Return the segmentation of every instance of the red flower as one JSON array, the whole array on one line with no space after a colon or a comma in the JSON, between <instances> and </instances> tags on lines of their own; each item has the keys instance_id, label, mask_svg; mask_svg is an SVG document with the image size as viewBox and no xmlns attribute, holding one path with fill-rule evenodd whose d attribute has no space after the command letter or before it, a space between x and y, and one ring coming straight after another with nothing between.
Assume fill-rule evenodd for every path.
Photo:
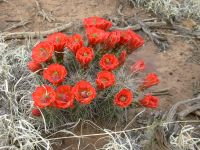
<instances>
[{"instance_id":1,"label":"red flower","mask_svg":"<svg viewBox=\"0 0 200 150\"><path fill-rule=\"evenodd\" d=\"M28 65L27 65L30 71L35 72L41 69L42 69L42 68L41 64L37 63L33 61L28 62Z\"/></svg>"},{"instance_id":2,"label":"red flower","mask_svg":"<svg viewBox=\"0 0 200 150\"><path fill-rule=\"evenodd\" d=\"M32 115L36 117L40 117L41 115L41 113L39 109L35 108L33 108L32 111Z\"/></svg>"},{"instance_id":3,"label":"red flower","mask_svg":"<svg viewBox=\"0 0 200 150\"><path fill-rule=\"evenodd\" d=\"M84 42L81 35L77 34L75 34L73 35L66 40L66 47L70 50L75 54L76 54L77 50L81 48L84 44Z\"/></svg>"},{"instance_id":4,"label":"red flower","mask_svg":"<svg viewBox=\"0 0 200 150\"><path fill-rule=\"evenodd\" d=\"M55 51L60 52L61 52L65 49L64 48L67 38L68 37L64 34L60 32L56 33L54 33L48 36L47 39L47 40L53 44L54 46Z\"/></svg>"},{"instance_id":5,"label":"red flower","mask_svg":"<svg viewBox=\"0 0 200 150\"><path fill-rule=\"evenodd\" d=\"M54 47L51 43L50 45L49 42L41 42L35 46L32 51L32 60L38 63L40 63L48 61L52 58L52 55L54 51Z\"/></svg>"},{"instance_id":6,"label":"red flower","mask_svg":"<svg viewBox=\"0 0 200 150\"><path fill-rule=\"evenodd\" d=\"M108 71L102 71L98 73L97 76L96 82L98 89L102 90L106 88L108 88L115 84L115 78L114 74Z\"/></svg>"},{"instance_id":7,"label":"red flower","mask_svg":"<svg viewBox=\"0 0 200 150\"><path fill-rule=\"evenodd\" d=\"M159 83L159 81L158 77L155 73L151 73L149 74L145 77L143 82L142 89L144 89L150 87Z\"/></svg>"},{"instance_id":8,"label":"red flower","mask_svg":"<svg viewBox=\"0 0 200 150\"><path fill-rule=\"evenodd\" d=\"M55 92L53 88L47 85L45 85L37 87L35 91L32 93L32 97L34 101L34 105L38 107L43 108L47 106L50 106L55 100L55 96L56 96Z\"/></svg>"},{"instance_id":9,"label":"red flower","mask_svg":"<svg viewBox=\"0 0 200 150\"><path fill-rule=\"evenodd\" d=\"M95 16L93 17L86 18L83 20L83 24L85 28L94 27L104 30L108 30L112 25L113 24L109 21L99 17Z\"/></svg>"},{"instance_id":10,"label":"red flower","mask_svg":"<svg viewBox=\"0 0 200 150\"><path fill-rule=\"evenodd\" d=\"M145 67L145 64L143 60L139 60L135 62L131 67L131 71L133 72L144 71Z\"/></svg>"},{"instance_id":11,"label":"red flower","mask_svg":"<svg viewBox=\"0 0 200 150\"><path fill-rule=\"evenodd\" d=\"M141 36L137 34L131 30L128 30L130 37L131 35L131 40L129 44L129 48L133 50L134 50L140 47L144 44L144 41Z\"/></svg>"},{"instance_id":12,"label":"red flower","mask_svg":"<svg viewBox=\"0 0 200 150\"><path fill-rule=\"evenodd\" d=\"M89 44L94 45L101 43L105 41L108 35L108 33L103 30L93 27L88 28L86 29L86 33L89 43Z\"/></svg>"},{"instance_id":13,"label":"red flower","mask_svg":"<svg viewBox=\"0 0 200 150\"><path fill-rule=\"evenodd\" d=\"M133 92L132 94L131 90L127 89L123 89L119 91L115 96L114 101L115 105L117 105L123 108L127 107L128 106L132 103L133 99Z\"/></svg>"},{"instance_id":14,"label":"red flower","mask_svg":"<svg viewBox=\"0 0 200 150\"><path fill-rule=\"evenodd\" d=\"M157 108L159 103L159 98L156 97L151 95L152 94L150 94L146 95L142 100L140 100L141 105L142 105L149 108Z\"/></svg>"},{"instance_id":15,"label":"red flower","mask_svg":"<svg viewBox=\"0 0 200 150\"><path fill-rule=\"evenodd\" d=\"M118 30L118 31L120 34L120 42L119 43L123 45L126 45L130 43L132 37L131 36L129 32L129 30Z\"/></svg>"},{"instance_id":16,"label":"red flower","mask_svg":"<svg viewBox=\"0 0 200 150\"><path fill-rule=\"evenodd\" d=\"M73 106L74 99L74 95L72 91L72 87L68 85L63 85L59 86L56 90L56 97L55 106L58 108L64 108L62 109L68 108L72 106Z\"/></svg>"},{"instance_id":17,"label":"red flower","mask_svg":"<svg viewBox=\"0 0 200 150\"><path fill-rule=\"evenodd\" d=\"M105 45L105 49L111 49L115 47L117 43L118 44L120 41L120 32L116 31L111 31L113 32L110 32L108 37L104 43Z\"/></svg>"},{"instance_id":18,"label":"red flower","mask_svg":"<svg viewBox=\"0 0 200 150\"><path fill-rule=\"evenodd\" d=\"M94 53L92 48L88 47L83 47L79 49L76 54L76 58L82 65L86 66L92 61L94 57Z\"/></svg>"},{"instance_id":19,"label":"red flower","mask_svg":"<svg viewBox=\"0 0 200 150\"><path fill-rule=\"evenodd\" d=\"M92 83L82 80L77 83L76 84L73 89L74 95L75 93L75 99L79 102L83 104L90 104L92 101L96 96L96 92L95 88L90 84Z\"/></svg>"},{"instance_id":20,"label":"red flower","mask_svg":"<svg viewBox=\"0 0 200 150\"><path fill-rule=\"evenodd\" d=\"M126 50L123 50L120 55L118 59L119 61L120 66L121 65L124 64L125 60L126 61L127 54Z\"/></svg>"},{"instance_id":21,"label":"red flower","mask_svg":"<svg viewBox=\"0 0 200 150\"><path fill-rule=\"evenodd\" d=\"M110 71L116 69L118 67L119 63L119 62L116 56L112 54L105 54L101 59L99 63L101 68L102 68L102 70Z\"/></svg>"},{"instance_id":22,"label":"red flower","mask_svg":"<svg viewBox=\"0 0 200 150\"><path fill-rule=\"evenodd\" d=\"M51 83L56 85L61 83L63 81L67 74L67 71L64 66L63 66L59 64L52 64L48 66L48 68L43 71L43 75L44 79L48 80L50 83L51 81Z\"/></svg>"}]
</instances>

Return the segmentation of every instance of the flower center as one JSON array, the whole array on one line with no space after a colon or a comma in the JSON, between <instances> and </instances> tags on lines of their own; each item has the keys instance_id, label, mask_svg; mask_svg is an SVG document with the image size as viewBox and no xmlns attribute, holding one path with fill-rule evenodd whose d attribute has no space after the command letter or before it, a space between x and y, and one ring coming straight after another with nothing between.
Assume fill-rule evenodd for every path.
<instances>
[{"instance_id":1,"label":"flower center","mask_svg":"<svg viewBox=\"0 0 200 150\"><path fill-rule=\"evenodd\" d=\"M94 33L91 35L95 38L97 38L97 34L95 33Z\"/></svg>"},{"instance_id":2,"label":"flower center","mask_svg":"<svg viewBox=\"0 0 200 150\"><path fill-rule=\"evenodd\" d=\"M60 43L60 41L61 41L59 37L56 37L56 43Z\"/></svg>"},{"instance_id":3,"label":"flower center","mask_svg":"<svg viewBox=\"0 0 200 150\"><path fill-rule=\"evenodd\" d=\"M88 55L85 51L83 55L85 57L87 57Z\"/></svg>"},{"instance_id":4,"label":"flower center","mask_svg":"<svg viewBox=\"0 0 200 150\"><path fill-rule=\"evenodd\" d=\"M75 38L74 40L77 44L80 40L78 38Z\"/></svg>"},{"instance_id":5,"label":"flower center","mask_svg":"<svg viewBox=\"0 0 200 150\"><path fill-rule=\"evenodd\" d=\"M40 55L41 57L45 57L49 55L49 54L45 48L41 48L39 49L40 51Z\"/></svg>"},{"instance_id":6,"label":"flower center","mask_svg":"<svg viewBox=\"0 0 200 150\"><path fill-rule=\"evenodd\" d=\"M67 100L67 96L64 94L59 94L58 96L61 101L66 102Z\"/></svg>"},{"instance_id":7,"label":"flower center","mask_svg":"<svg viewBox=\"0 0 200 150\"><path fill-rule=\"evenodd\" d=\"M122 32L121 37L125 37L125 35L127 34L123 33Z\"/></svg>"},{"instance_id":8,"label":"flower center","mask_svg":"<svg viewBox=\"0 0 200 150\"><path fill-rule=\"evenodd\" d=\"M47 103L50 98L50 95L47 93L43 95L41 99L42 103Z\"/></svg>"},{"instance_id":9,"label":"flower center","mask_svg":"<svg viewBox=\"0 0 200 150\"><path fill-rule=\"evenodd\" d=\"M125 102L126 101L126 97L125 96L121 96L120 99L120 101Z\"/></svg>"},{"instance_id":10,"label":"flower center","mask_svg":"<svg viewBox=\"0 0 200 150\"><path fill-rule=\"evenodd\" d=\"M110 60L107 58L105 60L106 64L111 64Z\"/></svg>"},{"instance_id":11,"label":"flower center","mask_svg":"<svg viewBox=\"0 0 200 150\"><path fill-rule=\"evenodd\" d=\"M60 78L59 79L59 74L56 70L52 75L52 79L55 81L59 80Z\"/></svg>"},{"instance_id":12,"label":"flower center","mask_svg":"<svg viewBox=\"0 0 200 150\"><path fill-rule=\"evenodd\" d=\"M91 95L90 91L83 91L79 94L84 98L87 98Z\"/></svg>"},{"instance_id":13,"label":"flower center","mask_svg":"<svg viewBox=\"0 0 200 150\"><path fill-rule=\"evenodd\" d=\"M105 84L108 80L105 78L102 79L103 84Z\"/></svg>"}]
</instances>

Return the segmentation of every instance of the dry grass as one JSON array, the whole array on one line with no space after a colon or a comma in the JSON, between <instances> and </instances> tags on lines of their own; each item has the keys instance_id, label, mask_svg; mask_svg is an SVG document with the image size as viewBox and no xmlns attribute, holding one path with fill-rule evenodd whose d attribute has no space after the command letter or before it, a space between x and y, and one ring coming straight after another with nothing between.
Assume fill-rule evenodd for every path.
<instances>
[{"instance_id":1,"label":"dry grass","mask_svg":"<svg viewBox=\"0 0 200 150\"><path fill-rule=\"evenodd\" d=\"M14 42L7 44L1 39L0 46L0 57L1 55L0 62L0 85L1 83L0 90L0 133L1 137L0 145L0 149L20 149L24 150L29 149L33 149L48 148L49 150L50 145L49 141L41 136L41 124L36 122L34 118L31 117L31 110L32 106L31 95L30 91L34 88L34 84L38 84L34 77L33 79L33 74L30 74L26 67L26 63L28 59L28 55L27 46L15 47L16 43ZM30 43L27 45L30 46Z\"/></svg>"},{"instance_id":2,"label":"dry grass","mask_svg":"<svg viewBox=\"0 0 200 150\"><path fill-rule=\"evenodd\" d=\"M200 1L198 0L128 0L135 5L143 6L148 10L153 12L161 18L174 19L179 20L184 17L189 18L193 18L199 20L200 20Z\"/></svg>"},{"instance_id":3,"label":"dry grass","mask_svg":"<svg viewBox=\"0 0 200 150\"><path fill-rule=\"evenodd\" d=\"M198 136L199 133L195 131L196 129L197 128L191 125L183 125L181 129L179 134L175 136L173 133L170 137L170 143L174 146L182 150L200 150L200 139L199 137L195 137L194 134L195 132Z\"/></svg>"}]
</instances>

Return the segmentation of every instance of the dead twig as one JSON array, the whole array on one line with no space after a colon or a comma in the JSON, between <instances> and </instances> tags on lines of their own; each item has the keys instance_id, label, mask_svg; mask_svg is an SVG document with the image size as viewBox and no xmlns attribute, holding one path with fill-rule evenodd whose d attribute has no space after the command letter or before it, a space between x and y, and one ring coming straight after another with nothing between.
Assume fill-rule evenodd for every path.
<instances>
[{"instance_id":1,"label":"dead twig","mask_svg":"<svg viewBox=\"0 0 200 150\"><path fill-rule=\"evenodd\" d=\"M141 21L145 22L154 21L158 19L156 18L148 18Z\"/></svg>"},{"instance_id":2,"label":"dead twig","mask_svg":"<svg viewBox=\"0 0 200 150\"><path fill-rule=\"evenodd\" d=\"M196 104L189 107L186 107L188 108L184 110L179 113L178 112L178 117L181 119L185 119L183 118L187 116L187 115L200 109L200 103L198 104Z\"/></svg>"},{"instance_id":3,"label":"dead twig","mask_svg":"<svg viewBox=\"0 0 200 150\"><path fill-rule=\"evenodd\" d=\"M156 34L164 36L169 36L178 37L187 38L200 39L200 37L194 37L189 35L175 34L171 33L167 33L159 31L160 32L156 32Z\"/></svg>"},{"instance_id":4,"label":"dead twig","mask_svg":"<svg viewBox=\"0 0 200 150\"><path fill-rule=\"evenodd\" d=\"M30 21L28 20L24 20L26 21L21 21L15 24L14 24L11 26L5 29L4 32L7 31L8 31L18 28L22 26L26 26L25 25L30 23Z\"/></svg>"},{"instance_id":5,"label":"dead twig","mask_svg":"<svg viewBox=\"0 0 200 150\"><path fill-rule=\"evenodd\" d=\"M139 18L135 15L137 17L135 17L137 21L141 26L142 30L146 33L155 44L161 48L161 51L166 51L164 50L168 49L169 45L167 39L168 38L162 37L158 35L154 32L151 31L148 25L142 21L138 19Z\"/></svg>"},{"instance_id":6,"label":"dead twig","mask_svg":"<svg viewBox=\"0 0 200 150\"><path fill-rule=\"evenodd\" d=\"M200 96L197 97L192 99L188 99L186 100L180 101L173 105L168 114L167 117L166 121L169 122L173 120L175 115L177 111L177 108L181 105L190 103L199 102L200 100Z\"/></svg>"},{"instance_id":7,"label":"dead twig","mask_svg":"<svg viewBox=\"0 0 200 150\"><path fill-rule=\"evenodd\" d=\"M165 89L161 90L152 92L152 95L155 96L167 95L171 95L169 91L169 89Z\"/></svg>"},{"instance_id":8,"label":"dead twig","mask_svg":"<svg viewBox=\"0 0 200 150\"><path fill-rule=\"evenodd\" d=\"M117 10L118 14L122 16L125 16L122 12L123 7L122 4L120 4Z\"/></svg>"},{"instance_id":9,"label":"dead twig","mask_svg":"<svg viewBox=\"0 0 200 150\"><path fill-rule=\"evenodd\" d=\"M46 36L55 32L59 32L71 27L72 27L73 23L71 21L70 23L62 25L62 26L57 27L50 30L38 32L21 32L9 33L5 33L7 32L2 33L2 35L5 40L16 39L23 39L28 37L33 38L42 37L40 36L45 37L46 37Z\"/></svg>"},{"instance_id":10,"label":"dead twig","mask_svg":"<svg viewBox=\"0 0 200 150\"><path fill-rule=\"evenodd\" d=\"M136 25L133 25L121 28L122 27L112 27L111 30L124 30L131 29L135 31L141 30L142 28L143 27L139 24L134 24ZM147 22L145 23L147 27L148 26L150 28L166 28L164 27L168 24L165 22Z\"/></svg>"},{"instance_id":11,"label":"dead twig","mask_svg":"<svg viewBox=\"0 0 200 150\"><path fill-rule=\"evenodd\" d=\"M13 20L12 20L9 19L4 21L8 22L20 22L22 20Z\"/></svg>"},{"instance_id":12,"label":"dead twig","mask_svg":"<svg viewBox=\"0 0 200 150\"><path fill-rule=\"evenodd\" d=\"M184 35L188 35L193 36L199 38L200 38L200 31L193 31L187 28L183 27L179 25L176 25L172 24L174 29L180 33Z\"/></svg>"},{"instance_id":13,"label":"dead twig","mask_svg":"<svg viewBox=\"0 0 200 150\"><path fill-rule=\"evenodd\" d=\"M52 15L51 13L47 12L42 8L40 2L39 4L38 0L35 0L36 6L38 11L38 15L43 17L43 19L49 21L47 22L51 22L55 21L55 19Z\"/></svg>"},{"instance_id":14,"label":"dead twig","mask_svg":"<svg viewBox=\"0 0 200 150\"><path fill-rule=\"evenodd\" d=\"M196 81L193 83L193 95L196 96L200 95L200 80Z\"/></svg>"},{"instance_id":15,"label":"dead twig","mask_svg":"<svg viewBox=\"0 0 200 150\"><path fill-rule=\"evenodd\" d=\"M200 110L196 110L198 111L193 112L194 114L200 117Z\"/></svg>"}]
</instances>

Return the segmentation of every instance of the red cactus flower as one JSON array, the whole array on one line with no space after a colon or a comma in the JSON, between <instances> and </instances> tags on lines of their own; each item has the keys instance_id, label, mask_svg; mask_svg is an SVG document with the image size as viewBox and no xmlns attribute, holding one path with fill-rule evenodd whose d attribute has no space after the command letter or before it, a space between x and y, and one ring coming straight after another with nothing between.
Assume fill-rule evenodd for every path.
<instances>
[{"instance_id":1,"label":"red cactus flower","mask_svg":"<svg viewBox=\"0 0 200 150\"><path fill-rule=\"evenodd\" d=\"M84 42L82 36L79 34L75 34L71 36L66 40L66 47L75 54L76 54L77 50L81 48L84 44Z\"/></svg>"},{"instance_id":2,"label":"red cactus flower","mask_svg":"<svg viewBox=\"0 0 200 150\"><path fill-rule=\"evenodd\" d=\"M104 70L109 71L113 70L117 68L119 64L119 62L116 56L112 54L105 54L101 59L99 63L99 64L103 71Z\"/></svg>"},{"instance_id":3,"label":"red cactus flower","mask_svg":"<svg viewBox=\"0 0 200 150\"><path fill-rule=\"evenodd\" d=\"M54 46L55 51L60 52L61 52L65 49L64 48L67 38L68 37L64 34L60 32L56 33L54 33L50 35L47 37L47 41L53 44Z\"/></svg>"},{"instance_id":4,"label":"red cactus flower","mask_svg":"<svg viewBox=\"0 0 200 150\"><path fill-rule=\"evenodd\" d=\"M130 37L131 35L131 40L129 44L129 47L132 51L140 47L144 44L144 41L142 37L131 30L128 30Z\"/></svg>"},{"instance_id":5,"label":"red cactus flower","mask_svg":"<svg viewBox=\"0 0 200 150\"><path fill-rule=\"evenodd\" d=\"M139 60L135 62L131 67L131 71L133 72L144 71L145 67L146 67L144 61L143 60Z\"/></svg>"},{"instance_id":6,"label":"red cactus flower","mask_svg":"<svg viewBox=\"0 0 200 150\"><path fill-rule=\"evenodd\" d=\"M105 33L105 31L94 27L91 27L86 29L86 33L89 43L89 44L94 45L101 43L105 41L108 35L106 31Z\"/></svg>"},{"instance_id":7,"label":"red cactus flower","mask_svg":"<svg viewBox=\"0 0 200 150\"><path fill-rule=\"evenodd\" d=\"M32 51L32 60L38 63L40 63L48 61L52 58L52 55L54 51L54 46L48 42L41 42L35 46Z\"/></svg>"},{"instance_id":8,"label":"red cactus flower","mask_svg":"<svg viewBox=\"0 0 200 150\"><path fill-rule=\"evenodd\" d=\"M129 30L118 30L118 31L120 34L120 42L119 43L123 45L128 45L130 42L132 38L132 37L129 32Z\"/></svg>"},{"instance_id":9,"label":"red cactus flower","mask_svg":"<svg viewBox=\"0 0 200 150\"><path fill-rule=\"evenodd\" d=\"M97 74L96 82L98 89L102 90L106 88L108 88L115 84L115 75L112 73L108 71L102 71Z\"/></svg>"},{"instance_id":10,"label":"red cactus flower","mask_svg":"<svg viewBox=\"0 0 200 150\"><path fill-rule=\"evenodd\" d=\"M83 20L83 24L85 28L94 27L104 30L108 30L111 26L112 28L112 23L109 21L99 17L95 16L93 17L86 18Z\"/></svg>"},{"instance_id":11,"label":"red cactus flower","mask_svg":"<svg viewBox=\"0 0 200 150\"><path fill-rule=\"evenodd\" d=\"M92 83L82 80L77 83L76 84L73 89L74 95L75 93L75 99L79 102L83 104L90 104L92 101L96 96L96 92L95 88L90 84Z\"/></svg>"},{"instance_id":12,"label":"red cactus flower","mask_svg":"<svg viewBox=\"0 0 200 150\"><path fill-rule=\"evenodd\" d=\"M126 50L123 50L120 55L118 59L119 61L120 66L121 65L124 64L125 60L126 61L127 54Z\"/></svg>"},{"instance_id":13,"label":"red cactus flower","mask_svg":"<svg viewBox=\"0 0 200 150\"><path fill-rule=\"evenodd\" d=\"M47 85L45 85L37 87L35 91L32 93L32 97L34 101L34 105L40 108L43 108L51 105L55 100L55 96L56 96L55 92L53 88Z\"/></svg>"},{"instance_id":14,"label":"red cactus flower","mask_svg":"<svg viewBox=\"0 0 200 150\"><path fill-rule=\"evenodd\" d=\"M92 48L88 47L84 47L80 48L77 52L76 55L77 62L78 60L83 66L87 66L93 59L94 57L94 53Z\"/></svg>"},{"instance_id":15,"label":"red cactus flower","mask_svg":"<svg viewBox=\"0 0 200 150\"><path fill-rule=\"evenodd\" d=\"M141 101L140 99L140 104L148 108L157 108L159 103L159 98L151 95L152 94L147 94Z\"/></svg>"},{"instance_id":16,"label":"red cactus flower","mask_svg":"<svg viewBox=\"0 0 200 150\"><path fill-rule=\"evenodd\" d=\"M63 85L59 86L56 90L56 95L55 106L58 108L63 108L63 109L72 107L73 106L74 98L74 93L73 95L72 87L68 85Z\"/></svg>"},{"instance_id":17,"label":"red cactus flower","mask_svg":"<svg viewBox=\"0 0 200 150\"><path fill-rule=\"evenodd\" d=\"M41 69L42 69L42 65L33 61L29 61L27 65L28 69L33 72L35 72Z\"/></svg>"},{"instance_id":18,"label":"red cactus flower","mask_svg":"<svg viewBox=\"0 0 200 150\"><path fill-rule=\"evenodd\" d=\"M41 113L39 109L35 108L33 108L32 111L32 115L36 117L40 117L41 115Z\"/></svg>"},{"instance_id":19,"label":"red cactus flower","mask_svg":"<svg viewBox=\"0 0 200 150\"><path fill-rule=\"evenodd\" d=\"M44 79L48 80L50 82L55 85L57 85L61 83L63 81L67 74L67 71L64 66L63 66L59 64L52 64L48 66L48 68L43 71L43 75Z\"/></svg>"},{"instance_id":20,"label":"red cactus flower","mask_svg":"<svg viewBox=\"0 0 200 150\"><path fill-rule=\"evenodd\" d=\"M153 73L148 74L146 77L145 77L142 85L142 89L144 89L150 87L159 83L160 82L158 78L157 74Z\"/></svg>"},{"instance_id":21,"label":"red cactus flower","mask_svg":"<svg viewBox=\"0 0 200 150\"><path fill-rule=\"evenodd\" d=\"M116 31L113 31L109 33L108 37L105 41L104 43L105 47L105 49L111 49L115 47L120 41L120 32Z\"/></svg>"},{"instance_id":22,"label":"red cactus flower","mask_svg":"<svg viewBox=\"0 0 200 150\"><path fill-rule=\"evenodd\" d=\"M123 108L127 107L132 103L133 99L133 94L131 90L127 89L123 89L119 91L115 96L114 101L115 105L119 106Z\"/></svg>"}]
</instances>

